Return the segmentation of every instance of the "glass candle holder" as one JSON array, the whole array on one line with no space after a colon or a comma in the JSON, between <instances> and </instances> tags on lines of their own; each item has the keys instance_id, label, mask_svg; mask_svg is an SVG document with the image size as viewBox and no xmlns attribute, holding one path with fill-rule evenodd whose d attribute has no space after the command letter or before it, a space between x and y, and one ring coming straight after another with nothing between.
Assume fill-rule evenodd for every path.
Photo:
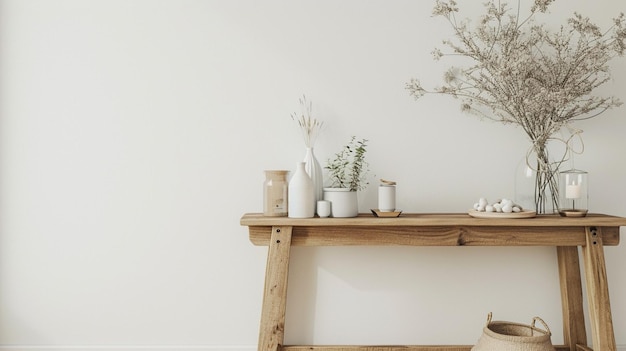
<instances>
[{"instance_id":1,"label":"glass candle holder","mask_svg":"<svg viewBox=\"0 0 626 351\"><path fill-rule=\"evenodd\" d=\"M560 172L559 187L559 215L567 217L585 217L588 211L588 172L576 169L572 169Z\"/></svg>"}]
</instances>

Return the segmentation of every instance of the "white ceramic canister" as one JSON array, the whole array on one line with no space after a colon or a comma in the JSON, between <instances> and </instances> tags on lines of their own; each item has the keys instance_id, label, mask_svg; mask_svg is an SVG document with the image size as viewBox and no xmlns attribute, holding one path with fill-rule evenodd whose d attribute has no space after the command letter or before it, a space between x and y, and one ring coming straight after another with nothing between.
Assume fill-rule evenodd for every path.
<instances>
[{"instance_id":1,"label":"white ceramic canister","mask_svg":"<svg viewBox=\"0 0 626 351\"><path fill-rule=\"evenodd\" d=\"M395 211L396 205L396 186L394 185L381 184L379 187L378 196L378 209L382 212L391 212Z\"/></svg>"}]
</instances>

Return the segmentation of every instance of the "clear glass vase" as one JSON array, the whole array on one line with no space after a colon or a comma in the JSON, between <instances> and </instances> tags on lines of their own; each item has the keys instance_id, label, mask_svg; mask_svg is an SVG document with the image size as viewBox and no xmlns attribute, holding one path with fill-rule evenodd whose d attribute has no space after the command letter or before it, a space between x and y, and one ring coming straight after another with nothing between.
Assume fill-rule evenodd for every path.
<instances>
[{"instance_id":1,"label":"clear glass vase","mask_svg":"<svg viewBox=\"0 0 626 351\"><path fill-rule=\"evenodd\" d=\"M528 153L520 162L517 168L515 176L515 202L520 205L526 210L533 210L540 214L553 214L558 212L559 206L559 163L552 161L545 145L534 147L532 152Z\"/></svg>"}]
</instances>

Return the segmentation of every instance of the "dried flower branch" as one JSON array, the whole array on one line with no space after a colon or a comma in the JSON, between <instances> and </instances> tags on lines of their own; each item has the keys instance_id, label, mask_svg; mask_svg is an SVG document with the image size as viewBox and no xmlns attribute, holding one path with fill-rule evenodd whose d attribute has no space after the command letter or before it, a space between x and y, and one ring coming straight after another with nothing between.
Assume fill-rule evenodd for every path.
<instances>
[{"instance_id":1,"label":"dried flower branch","mask_svg":"<svg viewBox=\"0 0 626 351\"><path fill-rule=\"evenodd\" d=\"M312 102L307 101L305 94L299 101L302 109L302 113L299 116L295 113L291 114L291 118L298 123L304 138L305 145L309 148L313 147L318 136L323 126L323 121L320 121L312 117Z\"/></svg>"},{"instance_id":2,"label":"dried flower branch","mask_svg":"<svg viewBox=\"0 0 626 351\"><path fill-rule=\"evenodd\" d=\"M533 143L533 150L538 160L537 171L546 173L541 187L553 187L555 173L566 156L551 165L545 144L559 131L573 121L594 118L609 109L623 104L615 97L604 97L593 95L594 90L610 80L609 61L617 56L623 56L626 49L626 20L623 13L613 20L613 26L604 32L586 17L576 13L558 31L552 32L534 21L536 13L545 13L553 0L535 0L527 17L520 18L519 10L514 15L506 3L494 0L484 3L486 12L475 27L471 27L468 20L458 21L454 15L459 12L456 1L437 0L432 15L444 17L453 28L456 41L444 40L444 45L452 51L445 53L438 49L433 50L433 57L438 60L446 56L461 56L471 59L473 64L465 68L451 67L443 75L444 84L432 90L425 89L417 78L412 80L405 86L416 99L431 93L450 95L461 100L462 111L507 124L511 123L521 127ZM558 188L552 188L554 197ZM568 148L570 137L565 143Z\"/></svg>"},{"instance_id":3,"label":"dried flower branch","mask_svg":"<svg viewBox=\"0 0 626 351\"><path fill-rule=\"evenodd\" d=\"M613 20L613 26L604 32L587 18L577 13L557 32L552 33L543 26L535 23L533 18L537 12L545 12L553 0L535 0L528 18L520 19L518 14L511 14L507 4L492 0L484 5L487 11L475 28L470 28L468 20L457 22L455 15L459 10L454 0L446 1L437 0L433 14L447 19L453 28L457 42L443 41L453 51L447 54L436 48L432 55L437 59L450 55L464 56L473 60L474 64L466 68L450 67L444 74L444 85L427 91L417 79L413 79L405 86L416 99L428 93L445 94L461 99L461 109L489 119L521 126L533 141L545 140L571 121L592 118L613 107L621 106L621 102L616 97L602 97L591 95L595 89L610 80L608 62L616 56L622 56L626 48L626 21L623 14Z\"/></svg>"}]
</instances>

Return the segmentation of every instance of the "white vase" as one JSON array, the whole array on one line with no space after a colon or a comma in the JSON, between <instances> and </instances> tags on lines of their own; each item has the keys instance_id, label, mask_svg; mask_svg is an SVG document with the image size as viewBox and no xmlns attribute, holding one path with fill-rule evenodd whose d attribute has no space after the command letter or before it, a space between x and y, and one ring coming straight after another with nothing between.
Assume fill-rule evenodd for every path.
<instances>
[{"instance_id":1,"label":"white vase","mask_svg":"<svg viewBox=\"0 0 626 351\"><path fill-rule=\"evenodd\" d=\"M358 214L358 203L357 192L346 188L324 188L324 200L331 201L331 216L344 218L351 217L356 217Z\"/></svg>"},{"instance_id":2,"label":"white vase","mask_svg":"<svg viewBox=\"0 0 626 351\"><path fill-rule=\"evenodd\" d=\"M314 154L312 147L307 147L305 157L303 161L305 164L305 169L307 173L313 182L315 198L316 201L323 200L323 176L322 169L319 163Z\"/></svg>"},{"instance_id":3,"label":"white vase","mask_svg":"<svg viewBox=\"0 0 626 351\"><path fill-rule=\"evenodd\" d=\"M288 190L288 217L293 218L314 218L316 201L314 192L313 183L306 171L304 162L298 162L296 165L296 170L289 183Z\"/></svg>"}]
</instances>

